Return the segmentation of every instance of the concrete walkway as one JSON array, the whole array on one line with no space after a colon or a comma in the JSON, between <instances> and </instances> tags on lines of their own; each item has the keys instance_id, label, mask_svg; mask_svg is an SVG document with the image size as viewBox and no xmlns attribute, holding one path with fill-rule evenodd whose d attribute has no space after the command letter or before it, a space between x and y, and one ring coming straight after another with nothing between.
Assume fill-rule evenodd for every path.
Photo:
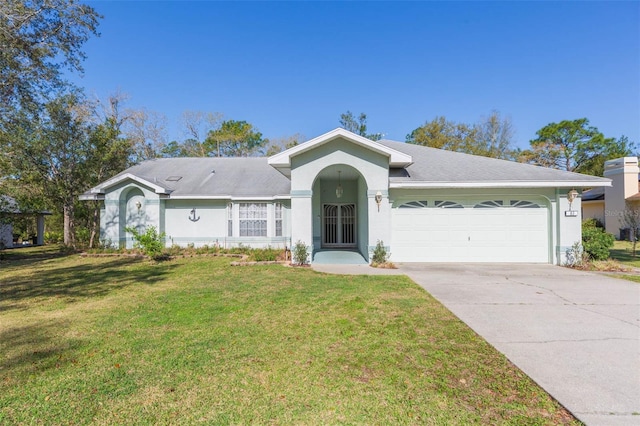
<instances>
[{"instance_id":1,"label":"concrete walkway","mask_svg":"<svg viewBox=\"0 0 640 426\"><path fill-rule=\"evenodd\" d=\"M317 271L326 273L348 275L405 275L405 273L399 269L384 269L371 267L369 264L329 264L311 263L311 268Z\"/></svg>"},{"instance_id":2,"label":"concrete walkway","mask_svg":"<svg viewBox=\"0 0 640 426\"><path fill-rule=\"evenodd\" d=\"M587 425L640 425L640 285L632 282L550 265L518 264L402 264L391 273L404 273L425 289L474 330L500 351L576 416ZM369 273L372 268L365 266L350 268L346 265L322 265L323 272L344 273Z\"/></svg>"}]
</instances>

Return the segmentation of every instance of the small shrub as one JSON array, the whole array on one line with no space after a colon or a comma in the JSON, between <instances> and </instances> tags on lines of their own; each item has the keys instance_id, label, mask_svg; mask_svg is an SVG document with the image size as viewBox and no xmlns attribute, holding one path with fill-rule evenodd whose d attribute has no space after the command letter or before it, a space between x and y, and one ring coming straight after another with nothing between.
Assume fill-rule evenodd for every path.
<instances>
[{"instance_id":1,"label":"small shrub","mask_svg":"<svg viewBox=\"0 0 640 426\"><path fill-rule=\"evenodd\" d=\"M105 239L100 239L98 243L97 249L106 251L110 250L113 251L116 246L111 239L107 238L103 238Z\"/></svg>"},{"instance_id":2,"label":"small shrub","mask_svg":"<svg viewBox=\"0 0 640 426\"><path fill-rule=\"evenodd\" d=\"M566 259L565 266L579 268L588 262L588 254L584 252L582 245L579 241L573 244L572 247L566 250Z\"/></svg>"},{"instance_id":3,"label":"small shrub","mask_svg":"<svg viewBox=\"0 0 640 426\"><path fill-rule=\"evenodd\" d=\"M44 233L44 242L47 244L55 244L62 243L63 239L63 236L61 232L49 231L48 231Z\"/></svg>"},{"instance_id":4,"label":"small shrub","mask_svg":"<svg viewBox=\"0 0 640 426\"><path fill-rule=\"evenodd\" d=\"M205 244L195 249L195 253L201 255L208 254L209 252L209 246Z\"/></svg>"},{"instance_id":5,"label":"small shrub","mask_svg":"<svg viewBox=\"0 0 640 426\"><path fill-rule=\"evenodd\" d=\"M89 229L85 227L80 227L75 230L75 234L76 244L80 246L81 247L88 247L91 233Z\"/></svg>"},{"instance_id":6,"label":"small shrub","mask_svg":"<svg viewBox=\"0 0 640 426\"><path fill-rule=\"evenodd\" d=\"M180 254L181 254L182 248L178 245L174 243L175 244L172 244L168 251L168 254L172 256L176 256Z\"/></svg>"},{"instance_id":7,"label":"small shrub","mask_svg":"<svg viewBox=\"0 0 640 426\"><path fill-rule=\"evenodd\" d=\"M167 256L163 253L165 233L158 233L155 227L151 226L146 229L144 233L140 233L137 229L129 227L125 229L132 234L135 242L134 247L139 249L146 255L155 260L164 260Z\"/></svg>"},{"instance_id":8,"label":"small shrub","mask_svg":"<svg viewBox=\"0 0 640 426\"><path fill-rule=\"evenodd\" d=\"M292 260L294 264L302 266L308 264L308 246L302 241L298 240L295 244L293 248L292 255Z\"/></svg>"},{"instance_id":9,"label":"small shrub","mask_svg":"<svg viewBox=\"0 0 640 426\"><path fill-rule=\"evenodd\" d=\"M251 248L248 246L246 246L241 243L240 243L235 247L231 247L226 251L230 254L248 254L251 252Z\"/></svg>"},{"instance_id":10,"label":"small shrub","mask_svg":"<svg viewBox=\"0 0 640 426\"><path fill-rule=\"evenodd\" d=\"M388 254L384 245L383 241L379 240L378 240L375 248L373 252L372 261L373 264L383 264L387 261L388 257Z\"/></svg>"},{"instance_id":11,"label":"small shrub","mask_svg":"<svg viewBox=\"0 0 640 426\"><path fill-rule=\"evenodd\" d=\"M378 240L372 256L372 261L371 266L378 268L395 269L397 268L393 263L388 261L389 255L384 245L383 241Z\"/></svg>"},{"instance_id":12,"label":"small shrub","mask_svg":"<svg viewBox=\"0 0 640 426\"><path fill-rule=\"evenodd\" d=\"M582 222L582 228L583 230L589 228L598 228L603 229L605 228L603 223L599 220L595 218L587 218L589 219L584 219Z\"/></svg>"},{"instance_id":13,"label":"small shrub","mask_svg":"<svg viewBox=\"0 0 640 426\"><path fill-rule=\"evenodd\" d=\"M249 260L258 262L271 261L276 261L281 252L281 250L270 248L272 247L266 247L268 248L256 249L252 250L249 255Z\"/></svg>"},{"instance_id":14,"label":"small shrub","mask_svg":"<svg viewBox=\"0 0 640 426\"><path fill-rule=\"evenodd\" d=\"M610 250L614 244L614 239L613 235L606 233L602 228L592 227L588 227L582 229L582 244L584 251L588 254L590 259L597 260L605 260L609 258Z\"/></svg>"}]
</instances>

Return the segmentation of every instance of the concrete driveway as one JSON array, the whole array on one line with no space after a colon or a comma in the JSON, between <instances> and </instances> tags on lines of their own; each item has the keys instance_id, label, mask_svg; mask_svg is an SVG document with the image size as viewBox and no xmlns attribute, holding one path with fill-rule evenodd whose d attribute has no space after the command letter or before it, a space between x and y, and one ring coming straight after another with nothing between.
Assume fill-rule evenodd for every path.
<instances>
[{"instance_id":1,"label":"concrete driveway","mask_svg":"<svg viewBox=\"0 0 640 426\"><path fill-rule=\"evenodd\" d=\"M519 264L400 264L399 269L423 287L456 315L501 352L582 421L588 425L640 425L640 284L596 274L549 265Z\"/></svg>"}]
</instances>

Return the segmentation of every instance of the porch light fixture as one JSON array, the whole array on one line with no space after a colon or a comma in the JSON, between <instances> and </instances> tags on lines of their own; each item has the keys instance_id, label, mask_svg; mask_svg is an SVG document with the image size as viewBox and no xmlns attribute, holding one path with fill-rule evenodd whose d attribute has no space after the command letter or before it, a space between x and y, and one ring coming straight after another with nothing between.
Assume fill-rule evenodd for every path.
<instances>
[{"instance_id":1,"label":"porch light fixture","mask_svg":"<svg viewBox=\"0 0 640 426\"><path fill-rule=\"evenodd\" d=\"M136 207L138 211L140 210L142 205L140 201L137 201L135 204Z\"/></svg>"},{"instance_id":2,"label":"porch light fixture","mask_svg":"<svg viewBox=\"0 0 640 426\"><path fill-rule=\"evenodd\" d=\"M574 189L573 189L567 193L567 199L570 205L570 212L572 209L572 204L578 196L578 192Z\"/></svg>"},{"instance_id":3,"label":"porch light fixture","mask_svg":"<svg viewBox=\"0 0 640 426\"><path fill-rule=\"evenodd\" d=\"M574 188L567 193L567 200L569 203L569 210L564 212L565 217L578 217L578 212L573 210L572 208L572 204L578 196L578 193Z\"/></svg>"},{"instance_id":4,"label":"porch light fixture","mask_svg":"<svg viewBox=\"0 0 640 426\"><path fill-rule=\"evenodd\" d=\"M382 193L379 191L378 190L375 196L375 200L378 208L378 213L380 210L380 205L382 201Z\"/></svg>"},{"instance_id":5,"label":"porch light fixture","mask_svg":"<svg viewBox=\"0 0 640 426\"><path fill-rule=\"evenodd\" d=\"M343 194L343 188L341 184L341 171L338 171L339 178L339 182L335 192L337 198L341 198Z\"/></svg>"}]
</instances>

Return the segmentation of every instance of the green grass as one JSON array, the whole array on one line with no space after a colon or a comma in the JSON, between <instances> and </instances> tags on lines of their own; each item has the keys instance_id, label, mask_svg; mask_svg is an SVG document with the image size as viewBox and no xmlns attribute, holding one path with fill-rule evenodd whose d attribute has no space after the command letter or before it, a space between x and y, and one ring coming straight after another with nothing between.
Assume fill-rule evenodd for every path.
<instances>
[{"instance_id":1,"label":"green grass","mask_svg":"<svg viewBox=\"0 0 640 426\"><path fill-rule=\"evenodd\" d=\"M614 247L610 251L610 256L611 258L629 266L640 268L640 244L637 244L637 252L634 258L632 248L632 243L628 241L614 241Z\"/></svg>"},{"instance_id":2,"label":"green grass","mask_svg":"<svg viewBox=\"0 0 640 426\"><path fill-rule=\"evenodd\" d=\"M0 263L0 424L471 424L579 424L531 380L408 278L401 276L337 276L320 274L306 268L286 268L281 266L229 267L229 258L182 258L158 264L127 258L102 258L58 257L34 251Z\"/></svg>"},{"instance_id":3,"label":"green grass","mask_svg":"<svg viewBox=\"0 0 640 426\"><path fill-rule=\"evenodd\" d=\"M636 275L625 275L619 274L621 275L611 275L614 277L623 279L634 282L640 283L640 276Z\"/></svg>"}]
</instances>

